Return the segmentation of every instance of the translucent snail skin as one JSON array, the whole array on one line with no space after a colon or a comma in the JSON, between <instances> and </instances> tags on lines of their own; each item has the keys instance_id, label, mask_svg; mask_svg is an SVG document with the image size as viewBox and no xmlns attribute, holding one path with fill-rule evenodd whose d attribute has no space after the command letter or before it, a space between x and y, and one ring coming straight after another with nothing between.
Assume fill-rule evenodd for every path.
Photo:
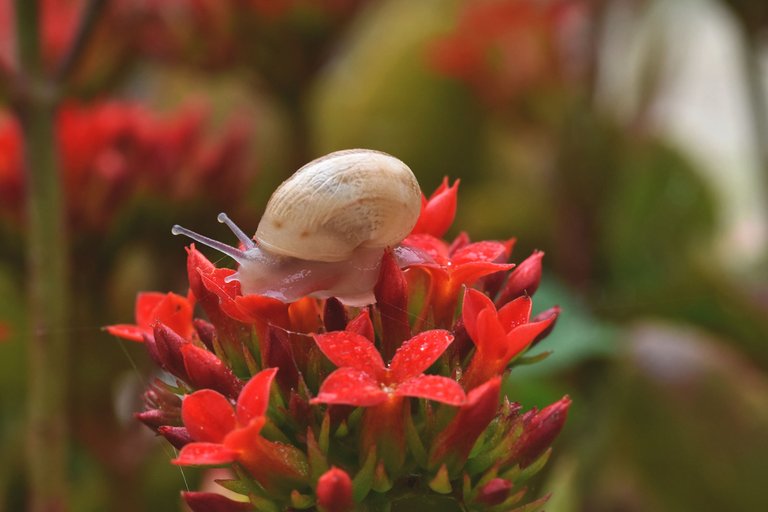
<instances>
[{"instance_id":1,"label":"translucent snail skin","mask_svg":"<svg viewBox=\"0 0 768 512\"><path fill-rule=\"evenodd\" d=\"M230 256L240 265L230 279L240 281L242 294L258 294L290 302L307 295L320 298L336 297L347 305L358 306L374 303L373 288L378 277L380 261L385 249L391 246L401 267L425 261L424 255L412 249L397 246L412 230L419 216L421 207L421 190L410 168L397 158L382 152L364 149L352 149L331 153L306 164L278 187L272 195L253 238L248 237L224 212L217 219L228 226L242 245L242 249L230 246L177 225L173 226L172 234L181 234Z\"/></svg>"}]
</instances>

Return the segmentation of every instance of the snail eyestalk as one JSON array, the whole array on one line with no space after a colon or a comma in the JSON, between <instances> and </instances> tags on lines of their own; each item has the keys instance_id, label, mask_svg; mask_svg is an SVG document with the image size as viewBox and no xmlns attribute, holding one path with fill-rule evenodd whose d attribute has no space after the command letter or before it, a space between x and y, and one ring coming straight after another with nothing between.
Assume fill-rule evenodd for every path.
<instances>
[{"instance_id":1,"label":"snail eyestalk","mask_svg":"<svg viewBox=\"0 0 768 512\"><path fill-rule=\"evenodd\" d=\"M171 232L174 235L183 235L195 241L212 248L232 258L240 264L248 260L247 256L245 252L241 250L205 236L178 225L173 225Z\"/></svg>"},{"instance_id":2,"label":"snail eyestalk","mask_svg":"<svg viewBox=\"0 0 768 512\"><path fill-rule=\"evenodd\" d=\"M217 217L218 222L225 224L236 236L240 242L244 245L246 251L252 249L256 247L256 245L252 238L251 238L225 214L227 213L221 212Z\"/></svg>"}]
</instances>

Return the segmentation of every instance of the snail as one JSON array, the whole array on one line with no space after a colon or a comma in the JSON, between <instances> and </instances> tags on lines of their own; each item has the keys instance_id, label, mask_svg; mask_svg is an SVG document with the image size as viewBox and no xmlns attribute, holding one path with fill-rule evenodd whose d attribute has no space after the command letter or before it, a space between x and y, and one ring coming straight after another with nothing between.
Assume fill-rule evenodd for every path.
<instances>
[{"instance_id":1,"label":"snail","mask_svg":"<svg viewBox=\"0 0 768 512\"><path fill-rule=\"evenodd\" d=\"M271 196L253 238L248 237L225 213L219 214L218 221L225 224L235 235L243 248L236 248L176 225L171 229L174 235L183 235L228 255L239 264L239 269L228 279L240 281L242 294L257 294L291 302L308 295L319 298L335 297L347 305L359 306L374 303L373 289L378 277L380 262L386 248L393 248L396 260L401 267L425 261L425 256L410 248L397 246L413 229L421 210L421 191L415 176L405 163L386 153L364 149L353 149L331 153L306 164L278 187Z\"/></svg>"}]
</instances>

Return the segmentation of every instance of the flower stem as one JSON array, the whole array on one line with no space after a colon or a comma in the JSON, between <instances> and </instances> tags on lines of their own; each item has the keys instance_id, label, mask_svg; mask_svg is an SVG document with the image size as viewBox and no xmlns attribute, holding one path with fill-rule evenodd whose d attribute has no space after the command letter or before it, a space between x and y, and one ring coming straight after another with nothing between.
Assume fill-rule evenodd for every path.
<instances>
[{"instance_id":1,"label":"flower stem","mask_svg":"<svg viewBox=\"0 0 768 512\"><path fill-rule=\"evenodd\" d=\"M22 127L24 138L24 153L26 176L28 297L30 336L27 345L28 356L27 427L27 446L30 510L43 512L67 510L66 459L67 423L66 419L68 334L64 328L68 314L68 247L64 226L65 216L62 203L60 177L57 167L54 128L55 95L47 88L42 76L39 46L39 23L38 2L17 0L15 4L20 64L18 95L14 99L14 107Z\"/></svg>"}]
</instances>

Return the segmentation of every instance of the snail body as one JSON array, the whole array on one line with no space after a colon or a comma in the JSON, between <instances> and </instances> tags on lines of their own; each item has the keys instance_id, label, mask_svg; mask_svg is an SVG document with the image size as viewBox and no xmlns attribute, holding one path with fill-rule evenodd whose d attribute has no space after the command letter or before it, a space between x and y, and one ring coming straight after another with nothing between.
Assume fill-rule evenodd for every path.
<instances>
[{"instance_id":1,"label":"snail body","mask_svg":"<svg viewBox=\"0 0 768 512\"><path fill-rule=\"evenodd\" d=\"M175 234L182 234L232 257L239 265L238 271L230 277L240 282L243 293L265 295L289 302L307 295L323 298L333 296L350 305L364 305L374 301L372 290L377 278L381 258L386 247L393 247L397 261L403 266L420 261L421 256L412 250L396 246L410 233L418 218L421 207L421 192L415 177L407 165L393 156L373 150L355 149L335 152L306 164L278 187L272 195L253 238L249 237L222 212L217 219L231 228L244 248L238 249L196 233L177 225L171 230Z\"/></svg>"}]
</instances>

